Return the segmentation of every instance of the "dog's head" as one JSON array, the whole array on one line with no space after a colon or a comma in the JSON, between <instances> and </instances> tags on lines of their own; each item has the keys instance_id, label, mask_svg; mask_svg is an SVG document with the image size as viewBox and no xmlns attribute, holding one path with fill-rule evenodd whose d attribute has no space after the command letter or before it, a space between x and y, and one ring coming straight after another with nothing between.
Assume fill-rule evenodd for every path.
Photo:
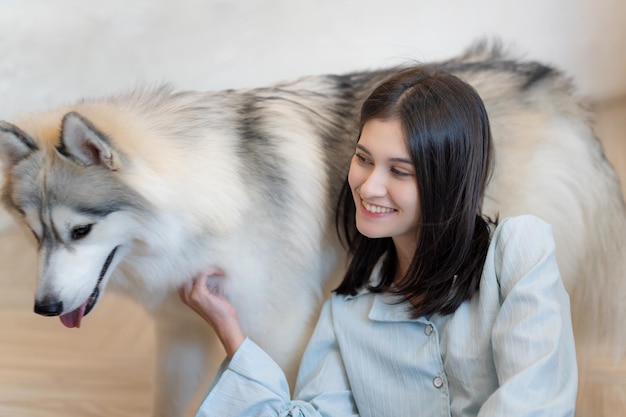
<instances>
[{"instance_id":1,"label":"dog's head","mask_svg":"<svg viewBox=\"0 0 626 417\"><path fill-rule=\"evenodd\" d=\"M79 114L71 112L55 123L51 122L44 128L30 129L31 134L9 123L0 122L0 159L4 165L6 177L2 195L3 203L22 224L30 230L36 239L39 256L39 280L34 309L36 313L47 316L61 316L61 320L67 327L79 327L82 317L91 311L112 274L133 239L133 229L138 227L136 219L146 214L146 201L121 180L119 172L124 170L125 156L114 147L109 138Z\"/></svg>"}]
</instances>

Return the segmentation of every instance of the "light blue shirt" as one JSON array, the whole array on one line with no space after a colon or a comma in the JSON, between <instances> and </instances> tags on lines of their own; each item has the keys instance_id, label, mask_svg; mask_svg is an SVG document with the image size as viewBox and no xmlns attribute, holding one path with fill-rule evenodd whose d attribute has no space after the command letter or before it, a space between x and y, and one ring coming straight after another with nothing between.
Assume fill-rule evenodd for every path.
<instances>
[{"instance_id":1,"label":"light blue shirt","mask_svg":"<svg viewBox=\"0 0 626 417\"><path fill-rule=\"evenodd\" d=\"M246 339L231 361L224 363L209 393L199 408L197 417L230 416L341 416L388 417L482 416L505 417L574 416L577 388L577 367L568 296L562 283L555 258L555 247L550 226L534 216L520 216L503 220L494 231L484 267L479 292L450 315L411 319L405 303L394 305L394 299L385 294L374 294L364 290L355 296L333 295L324 305L318 323L302 359L293 400L283 373L273 360L251 340Z\"/></svg>"}]
</instances>

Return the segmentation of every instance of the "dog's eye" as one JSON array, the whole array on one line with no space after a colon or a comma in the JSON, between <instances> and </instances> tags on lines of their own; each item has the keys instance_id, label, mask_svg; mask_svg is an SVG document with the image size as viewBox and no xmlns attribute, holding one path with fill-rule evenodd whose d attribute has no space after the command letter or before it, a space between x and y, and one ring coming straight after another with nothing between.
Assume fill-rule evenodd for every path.
<instances>
[{"instance_id":1,"label":"dog's eye","mask_svg":"<svg viewBox=\"0 0 626 417\"><path fill-rule=\"evenodd\" d=\"M75 227L71 230L71 239L74 240L78 240L83 238L89 234L93 225L89 224L87 225L83 225Z\"/></svg>"}]
</instances>

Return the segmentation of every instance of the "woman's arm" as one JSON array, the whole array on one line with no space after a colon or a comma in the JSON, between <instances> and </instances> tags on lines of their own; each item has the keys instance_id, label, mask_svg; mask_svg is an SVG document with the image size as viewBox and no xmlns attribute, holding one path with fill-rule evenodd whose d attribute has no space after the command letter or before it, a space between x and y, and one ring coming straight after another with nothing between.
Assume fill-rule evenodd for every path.
<instances>
[{"instance_id":1,"label":"woman's arm","mask_svg":"<svg viewBox=\"0 0 626 417\"><path fill-rule=\"evenodd\" d=\"M298 399L291 400L288 384L284 373L271 357L252 341L244 336L238 323L236 311L228 301L207 286L209 275L220 275L209 271L181 289L180 298L209 323L214 328L227 351L229 360L197 412L197 417L210 416L252 417L256 416L303 417L333 416L350 417L358 416L334 333L330 303L325 305L315 330L304 355L296 386L296 392L306 393Z\"/></svg>"},{"instance_id":2,"label":"woman's arm","mask_svg":"<svg viewBox=\"0 0 626 417\"><path fill-rule=\"evenodd\" d=\"M577 366L568 295L562 283L555 256L555 245L549 225L531 216L523 216L512 221L503 228L497 244L500 259L498 275L501 288L502 305L493 329L492 340L494 360L500 387L482 406L478 416L541 416L562 417L574 415L577 389Z\"/></svg>"},{"instance_id":3,"label":"woman's arm","mask_svg":"<svg viewBox=\"0 0 626 417\"><path fill-rule=\"evenodd\" d=\"M216 288L211 288L210 283L211 277L216 277L223 276L223 271L216 269L208 269L200 274L192 281L187 281L179 291L179 295L182 301L191 308L206 321L210 324L218 336L226 351L228 358L231 359L244 340L245 336L239 325L237 312L225 297L217 292Z\"/></svg>"}]
</instances>

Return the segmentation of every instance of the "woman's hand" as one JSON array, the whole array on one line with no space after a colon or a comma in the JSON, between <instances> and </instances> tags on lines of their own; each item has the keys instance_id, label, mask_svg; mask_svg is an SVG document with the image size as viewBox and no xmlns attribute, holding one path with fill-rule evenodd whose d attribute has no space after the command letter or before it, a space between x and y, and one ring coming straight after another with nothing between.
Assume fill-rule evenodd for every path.
<instances>
[{"instance_id":1,"label":"woman's hand","mask_svg":"<svg viewBox=\"0 0 626 417\"><path fill-rule=\"evenodd\" d=\"M199 274L192 280L188 281L180 288L179 292L180 300L191 308L214 328L224 347L229 358L232 358L234 354L246 338L239 325L237 312L227 299L223 295L219 293L216 287L211 285L211 281L216 277L223 277L223 271L216 269L210 269Z\"/></svg>"}]
</instances>

